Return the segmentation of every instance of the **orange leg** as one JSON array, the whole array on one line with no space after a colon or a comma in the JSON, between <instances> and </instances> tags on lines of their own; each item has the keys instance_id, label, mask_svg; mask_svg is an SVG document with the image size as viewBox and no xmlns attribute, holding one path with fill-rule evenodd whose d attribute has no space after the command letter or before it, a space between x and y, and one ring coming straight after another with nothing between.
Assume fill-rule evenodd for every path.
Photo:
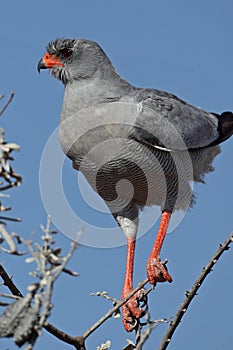
<instances>
[{"instance_id":1,"label":"orange leg","mask_svg":"<svg viewBox=\"0 0 233 350\"><path fill-rule=\"evenodd\" d=\"M147 274L149 282L153 285L156 285L157 282L166 282L164 281L172 282L172 278L164 265L160 260L160 253L163 242L166 235L167 230L169 223L171 215L171 213L167 211L162 212L162 216L159 228L155 242L151 253L148 259L147 264Z\"/></svg>"},{"instance_id":2,"label":"orange leg","mask_svg":"<svg viewBox=\"0 0 233 350\"><path fill-rule=\"evenodd\" d=\"M135 327L137 319L141 318L144 314L144 310L138 306L138 300L140 295L140 291L130 298L128 302L122 306L122 320L126 331L131 332ZM128 237L127 242L127 252L126 269L123 289L122 292L122 300L133 290L133 274L134 260L135 246L136 240Z\"/></svg>"}]
</instances>

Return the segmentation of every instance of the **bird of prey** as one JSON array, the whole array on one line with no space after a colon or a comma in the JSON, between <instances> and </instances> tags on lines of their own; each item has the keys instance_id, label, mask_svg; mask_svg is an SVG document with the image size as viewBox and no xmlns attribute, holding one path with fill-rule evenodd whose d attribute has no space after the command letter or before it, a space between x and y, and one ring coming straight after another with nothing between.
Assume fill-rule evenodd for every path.
<instances>
[{"instance_id":1,"label":"bird of prey","mask_svg":"<svg viewBox=\"0 0 233 350\"><path fill-rule=\"evenodd\" d=\"M144 207L156 205L161 207L161 220L153 248L147 262L146 269L149 282L154 285L158 282L172 282L172 278L159 256L172 213L176 210L185 210L193 204L194 200L190 184L191 181L203 182L204 175L213 170L212 163L215 157L220 151L219 144L229 138L233 133L233 113L227 111L220 114L208 112L187 103L176 96L167 92L154 89L134 87L120 76L103 50L96 42L84 39L70 39L58 38L48 44L45 54L38 64L38 71L48 68L53 75L64 83L65 89L59 129L59 140L64 153L71 159L74 169L81 171L93 188L105 201L116 221L126 235L127 245L126 270L122 294L123 299L133 290L133 269L136 237L139 223L138 214ZM140 306L136 294L123 307L123 323L126 331L132 331L144 312Z\"/></svg>"}]
</instances>

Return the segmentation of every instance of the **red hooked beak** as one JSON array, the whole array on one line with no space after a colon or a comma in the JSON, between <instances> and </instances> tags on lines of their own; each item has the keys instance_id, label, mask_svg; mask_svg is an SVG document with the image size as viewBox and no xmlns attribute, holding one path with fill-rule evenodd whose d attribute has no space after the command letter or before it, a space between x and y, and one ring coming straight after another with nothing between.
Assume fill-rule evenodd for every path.
<instances>
[{"instance_id":1,"label":"red hooked beak","mask_svg":"<svg viewBox=\"0 0 233 350\"><path fill-rule=\"evenodd\" d=\"M47 52L39 62L37 66L37 69L40 74L40 70L43 69L52 68L56 66L64 66L64 65L56 55L51 55Z\"/></svg>"}]
</instances>

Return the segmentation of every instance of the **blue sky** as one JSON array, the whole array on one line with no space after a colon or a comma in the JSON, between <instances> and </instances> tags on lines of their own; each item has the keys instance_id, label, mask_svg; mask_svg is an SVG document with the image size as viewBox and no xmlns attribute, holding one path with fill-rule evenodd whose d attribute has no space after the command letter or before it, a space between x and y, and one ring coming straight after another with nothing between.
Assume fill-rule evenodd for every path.
<instances>
[{"instance_id":1,"label":"blue sky","mask_svg":"<svg viewBox=\"0 0 233 350\"><path fill-rule=\"evenodd\" d=\"M8 95L14 89L15 99L2 118L1 122L7 134L7 140L21 144L21 152L16 155L15 168L24 177L23 186L11 192L9 204L13 206L13 214L22 218L22 223L9 225L10 230L19 232L27 238L33 230L39 234L39 224L46 222L46 214L40 194L39 171L42 153L49 138L58 125L63 93L63 86L45 72L39 76L36 70L37 63L44 53L47 42L59 36L68 37L88 38L97 41L106 51L119 73L134 85L144 87L153 87L169 91L197 106L219 113L225 110L233 110L232 69L233 53L232 42L233 24L232 19L233 3L229 0L207 2L199 0L192 2L178 0L172 1L87 1L50 2L42 0L36 3L27 0L23 2L4 2L1 6L0 22L1 62L1 91ZM173 316L185 293L191 286L201 269L221 243L233 229L232 209L233 205L233 155L233 138L222 145L222 153L214 160L215 172L206 176L206 185L195 186L197 204L185 217L175 231L168 235L161 256L169 258L169 269L175 281L171 284L159 285L150 297L151 315L154 319ZM98 298L90 297L90 293L99 290L107 290L110 295L120 298L124 273L125 247L103 249L81 246L69 266L78 271L81 276L75 279L65 275L56 283L53 301L55 305L50 322L73 335L81 334L110 307L107 301ZM177 331L171 344L170 349L231 349L233 342L232 326L233 292L233 255L231 250L225 254L203 286ZM78 177L68 160L64 164L62 172L64 190L68 201L73 210L84 216L86 221L99 227L113 226L114 222L110 216L88 210L78 191L77 181ZM87 340L87 349L94 349L107 339L111 339L113 350L120 350L126 343L126 338L135 338L130 334L126 334L119 320L110 320ZM135 264L135 285L145 278L145 265L154 240L157 225L138 240ZM1 259L19 287L25 293L27 284L33 281L23 263L23 258L9 257L1 255ZM35 348L61 350L71 348L45 333ZM153 334L145 346L145 350L156 349L167 326L162 324ZM69 241L64 234L59 236L58 244L68 250ZM1 349L15 348L10 341L0 340Z\"/></svg>"}]
</instances>

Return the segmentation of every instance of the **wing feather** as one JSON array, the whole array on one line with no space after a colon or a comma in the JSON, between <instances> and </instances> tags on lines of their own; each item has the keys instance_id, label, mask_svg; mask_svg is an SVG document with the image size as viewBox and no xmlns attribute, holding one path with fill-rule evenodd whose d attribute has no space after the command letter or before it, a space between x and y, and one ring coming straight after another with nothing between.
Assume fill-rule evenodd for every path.
<instances>
[{"instance_id":1,"label":"wing feather","mask_svg":"<svg viewBox=\"0 0 233 350\"><path fill-rule=\"evenodd\" d=\"M219 137L218 126L218 118L213 114L207 112L201 109L188 104L174 95L162 91L145 89L139 91L136 97L137 102L140 106L133 132L133 137L152 146L173 150L192 149L205 147L214 142Z\"/></svg>"}]
</instances>

